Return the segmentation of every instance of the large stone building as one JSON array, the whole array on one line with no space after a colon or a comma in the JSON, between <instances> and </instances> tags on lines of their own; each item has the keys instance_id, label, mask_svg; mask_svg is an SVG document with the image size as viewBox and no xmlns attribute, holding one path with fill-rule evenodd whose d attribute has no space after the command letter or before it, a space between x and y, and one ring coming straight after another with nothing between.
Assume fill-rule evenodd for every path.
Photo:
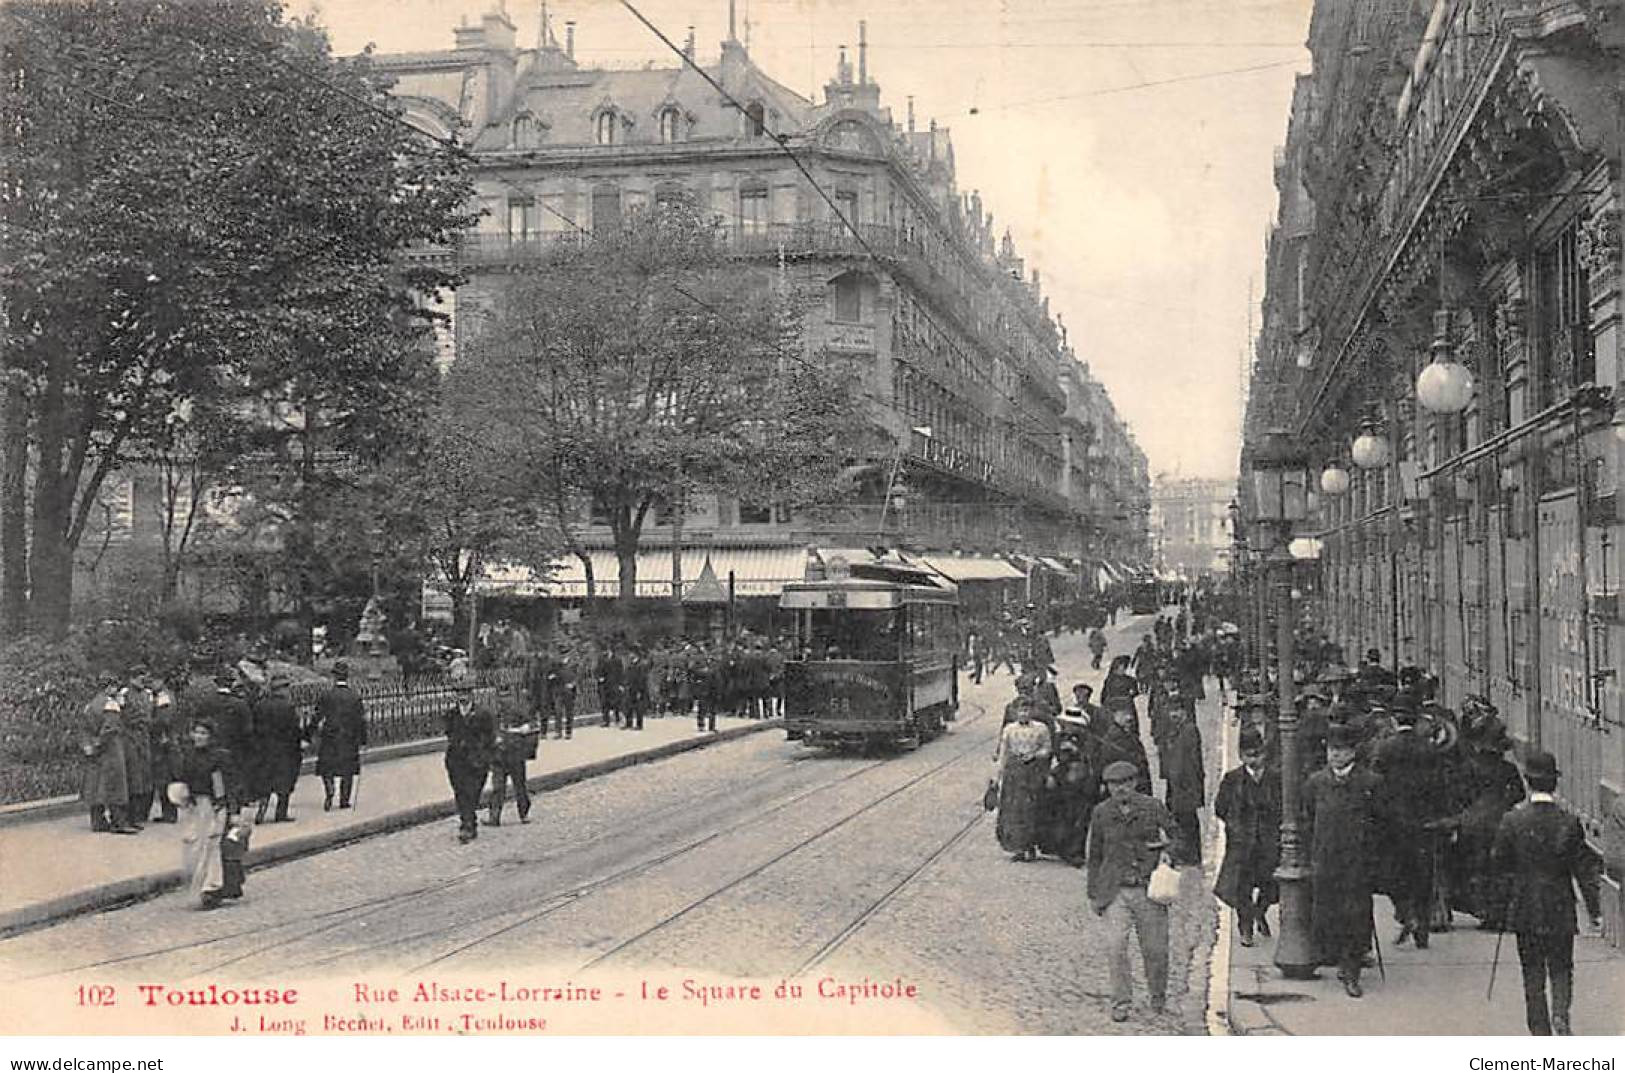
<instances>
[{"instance_id":1,"label":"large stone building","mask_svg":"<svg viewBox=\"0 0 1625 1073\"><path fill-rule=\"evenodd\" d=\"M1192 579L1228 571L1232 540L1230 509L1236 490L1234 480L1158 474L1152 489L1151 530L1157 570Z\"/></svg>"},{"instance_id":2,"label":"large stone building","mask_svg":"<svg viewBox=\"0 0 1625 1073\"><path fill-rule=\"evenodd\" d=\"M482 222L460 245L471 280L456 294L456 336L467 338L508 266L535 259L557 243L609 228L668 197L690 197L725 222L738 257L770 262L808 303L803 343L809 359L845 361L861 370L875 423L895 445L904 493L882 509L891 468L882 465L845 506L809 517L779 508L703 497L684 521L684 573L689 579L706 556L759 592L800 571L799 551L809 541L868 544L878 539L948 555L959 573L1008 575L1010 567L1094 577L1098 563L1143 558L1148 485L1145 460L1100 384L1077 359L1040 285L976 193L959 193L949 130L884 108L861 35L854 66L844 53L820 103L805 99L758 68L732 33L702 70L726 92L720 95L688 62L625 70L577 64L572 23L559 38L544 9L535 48L521 47L515 24L501 10L455 29L455 47L444 51L379 56L411 121L437 136L458 136L473 149ZM654 524L645 534L639 593L662 596L671 590L671 527ZM549 592L580 595L579 567L568 564ZM597 578L615 578L614 560L605 543Z\"/></svg>"},{"instance_id":3,"label":"large stone building","mask_svg":"<svg viewBox=\"0 0 1625 1073\"><path fill-rule=\"evenodd\" d=\"M1473 694L1490 698L1521 748L1550 749L1564 772L1562 791L1598 838L1625 788L1621 661L1625 648L1621 510L1621 231L1622 47L1625 29L1619 4L1568 0L1318 0L1309 30L1314 72L1300 80L1276 174L1281 209L1269 243L1267 290L1247 422L1244 467L1266 429L1288 430L1327 479L1318 512L1327 625L1351 656L1375 648L1391 665L1416 664L1439 675L1450 706ZM1418 390L1419 375L1433 361L1429 379L1470 388L1461 413L1428 411L1452 400Z\"/></svg>"}]
</instances>

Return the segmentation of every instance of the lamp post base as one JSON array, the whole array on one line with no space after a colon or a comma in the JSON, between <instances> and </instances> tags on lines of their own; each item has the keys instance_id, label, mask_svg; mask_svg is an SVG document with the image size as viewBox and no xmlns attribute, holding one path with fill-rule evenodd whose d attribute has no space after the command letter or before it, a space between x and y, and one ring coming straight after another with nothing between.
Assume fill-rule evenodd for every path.
<instances>
[{"instance_id":1,"label":"lamp post base","mask_svg":"<svg viewBox=\"0 0 1625 1073\"><path fill-rule=\"evenodd\" d=\"M1283 865L1275 874L1279 889L1280 927L1274 950L1274 963L1287 979L1309 979L1315 977L1318 966L1311 938L1309 869Z\"/></svg>"}]
</instances>

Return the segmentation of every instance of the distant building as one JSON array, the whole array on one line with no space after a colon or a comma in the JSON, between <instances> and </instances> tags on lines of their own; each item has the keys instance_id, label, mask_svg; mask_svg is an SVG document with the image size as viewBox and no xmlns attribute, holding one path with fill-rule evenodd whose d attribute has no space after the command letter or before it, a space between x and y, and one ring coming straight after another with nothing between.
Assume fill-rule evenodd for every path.
<instances>
[{"instance_id":1,"label":"distant building","mask_svg":"<svg viewBox=\"0 0 1625 1073\"><path fill-rule=\"evenodd\" d=\"M855 68L844 52L820 103L806 99L756 67L732 32L704 71L740 105L728 101L686 63L621 70L578 65L570 22L560 42L544 8L536 48L520 48L514 23L502 10L455 29L455 47L442 51L378 56L412 122L440 137L456 134L472 147L482 220L456 250L471 278L458 293L446 361L492 303L503 271L677 196L692 199L727 223L736 256L772 263L807 304L803 344L809 359L844 362L861 373L875 425L896 445L904 494L883 510L889 471L862 482L848 503L809 516L780 506L698 496L682 527L684 581L709 554L718 573L771 592L808 542L869 545L878 539L943 556L970 574L1012 562L1023 572L1091 579L1112 561L1144 561L1148 487L1145 459L1099 383L1077 359L1040 286L976 193L958 192L948 129L894 118L870 73L861 23ZM645 530L639 594L670 594L673 527L662 518ZM590 525L586 535L604 559L593 574L607 589L617 575L605 528ZM549 594L582 595L585 581L571 559ZM817 183L803 174L783 149L791 149Z\"/></svg>"},{"instance_id":2,"label":"distant building","mask_svg":"<svg viewBox=\"0 0 1625 1073\"><path fill-rule=\"evenodd\" d=\"M1151 497L1151 526L1158 570L1194 578L1210 573L1228 572L1231 540L1229 508L1235 494L1234 479L1187 477L1159 474L1153 486Z\"/></svg>"}]
</instances>

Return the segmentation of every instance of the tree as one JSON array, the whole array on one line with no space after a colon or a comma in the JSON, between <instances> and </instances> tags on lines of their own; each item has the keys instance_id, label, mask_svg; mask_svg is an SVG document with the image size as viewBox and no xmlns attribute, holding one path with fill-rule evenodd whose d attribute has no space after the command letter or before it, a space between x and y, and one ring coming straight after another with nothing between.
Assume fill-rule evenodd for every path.
<instances>
[{"instance_id":1,"label":"tree","mask_svg":"<svg viewBox=\"0 0 1625 1073\"><path fill-rule=\"evenodd\" d=\"M293 505L294 552L307 551L325 463L337 458L376 459L424 410L428 363L423 342L432 315L420 300L456 283L448 270L400 255L414 245L444 243L469 223L463 159L405 128L367 56L336 60L317 26L285 22L277 3L240 0L20 0L0 8L0 135L6 142L0 213L4 396L0 404L0 573L6 629L62 634L71 612L73 557L103 481L123 463L172 448L175 415L196 404L236 420L232 454L260 462L237 477Z\"/></svg>"},{"instance_id":2,"label":"tree","mask_svg":"<svg viewBox=\"0 0 1625 1073\"><path fill-rule=\"evenodd\" d=\"M517 479L512 453L517 444L511 432L487 409L465 365L453 366L442 383L439 404L411 450L401 452L375 475L376 515L388 521L390 540L414 562L428 565L435 581L444 586L454 605L454 636L468 636L475 583L485 565L498 556L524 563L544 574L560 546L549 523L551 512L534 498L535 482Z\"/></svg>"},{"instance_id":3,"label":"tree","mask_svg":"<svg viewBox=\"0 0 1625 1073\"><path fill-rule=\"evenodd\" d=\"M561 247L534 271L516 275L495 300L490 320L475 335L465 358L491 413L512 432L517 447L510 454L533 480L536 501L553 506L564 529L567 502L585 498L607 519L619 568L619 598L629 602L636 593L637 550L652 506L680 502L690 490L711 491L761 502L802 503L828 489L863 425L853 375L804 357L796 308L773 274L727 257L717 226L688 204L638 214L620 231Z\"/></svg>"}]
</instances>

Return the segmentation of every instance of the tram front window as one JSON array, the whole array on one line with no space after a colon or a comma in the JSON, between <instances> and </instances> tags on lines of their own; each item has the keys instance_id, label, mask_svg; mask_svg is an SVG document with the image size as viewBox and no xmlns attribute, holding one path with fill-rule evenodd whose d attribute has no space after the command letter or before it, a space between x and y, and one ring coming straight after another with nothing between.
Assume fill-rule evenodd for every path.
<instances>
[{"instance_id":1,"label":"tram front window","mask_svg":"<svg viewBox=\"0 0 1625 1073\"><path fill-rule=\"evenodd\" d=\"M802 650L808 660L896 661L899 657L899 612L895 609L885 610L810 610L803 613L799 631Z\"/></svg>"}]
</instances>

